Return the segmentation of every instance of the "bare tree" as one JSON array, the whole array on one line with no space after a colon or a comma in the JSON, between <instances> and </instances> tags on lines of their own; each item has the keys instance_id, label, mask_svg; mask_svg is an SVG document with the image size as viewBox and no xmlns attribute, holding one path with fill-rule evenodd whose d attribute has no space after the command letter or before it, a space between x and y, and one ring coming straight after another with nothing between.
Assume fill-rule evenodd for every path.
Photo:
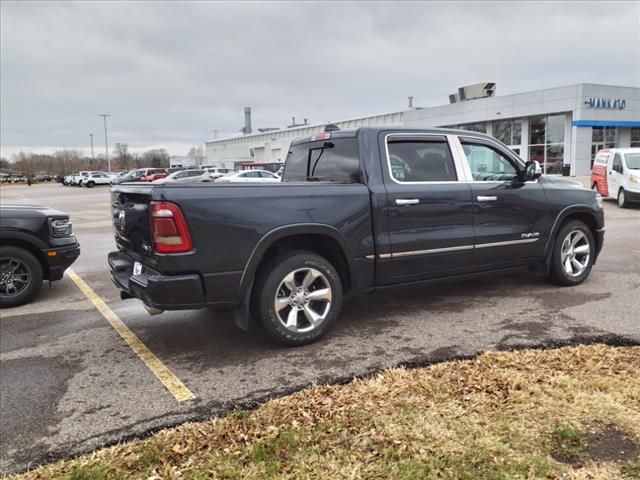
<instances>
[{"instance_id":1,"label":"bare tree","mask_svg":"<svg viewBox=\"0 0 640 480\"><path fill-rule=\"evenodd\" d=\"M148 151L143 154L141 163L141 167L168 168L169 166L169 155L165 149L153 149Z\"/></svg>"},{"instance_id":2,"label":"bare tree","mask_svg":"<svg viewBox=\"0 0 640 480\"><path fill-rule=\"evenodd\" d=\"M133 162L133 156L129 153L128 149L128 145L125 143L116 143L115 145L113 161L116 170L128 170L132 168Z\"/></svg>"},{"instance_id":3,"label":"bare tree","mask_svg":"<svg viewBox=\"0 0 640 480\"><path fill-rule=\"evenodd\" d=\"M206 157L201 146L197 147L192 147L189 152L188 155L194 162L198 167L202 166L203 163Z\"/></svg>"}]
</instances>

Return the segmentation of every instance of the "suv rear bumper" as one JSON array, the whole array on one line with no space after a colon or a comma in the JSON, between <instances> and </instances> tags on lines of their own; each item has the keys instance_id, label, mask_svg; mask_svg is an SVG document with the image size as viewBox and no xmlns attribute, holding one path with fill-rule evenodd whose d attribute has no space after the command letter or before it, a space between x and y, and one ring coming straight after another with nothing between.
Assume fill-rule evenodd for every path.
<instances>
[{"instance_id":1,"label":"suv rear bumper","mask_svg":"<svg viewBox=\"0 0 640 480\"><path fill-rule=\"evenodd\" d=\"M108 262L111 270L112 280L117 287L128 295L142 300L147 306L162 310L200 309L205 307L203 286L200 276L196 274L176 275L164 275L143 264L143 272L138 275L133 275L133 268L135 261L131 256L119 251L108 253Z\"/></svg>"}]
</instances>

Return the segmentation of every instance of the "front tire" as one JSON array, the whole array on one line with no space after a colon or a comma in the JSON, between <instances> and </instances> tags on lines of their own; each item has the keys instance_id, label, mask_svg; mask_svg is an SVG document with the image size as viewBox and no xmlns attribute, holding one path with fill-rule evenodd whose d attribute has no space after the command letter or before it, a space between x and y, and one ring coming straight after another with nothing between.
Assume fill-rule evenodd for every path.
<instances>
[{"instance_id":1,"label":"front tire","mask_svg":"<svg viewBox=\"0 0 640 480\"><path fill-rule=\"evenodd\" d=\"M268 335L277 342L289 346L299 346L314 342L326 334L338 317L341 308L343 292L341 279L333 265L323 257L311 252L303 251L293 251L280 255L266 265L258 275L253 300L253 311L258 317Z\"/></svg>"},{"instance_id":2,"label":"front tire","mask_svg":"<svg viewBox=\"0 0 640 480\"><path fill-rule=\"evenodd\" d=\"M561 227L556 238L552 257L551 274L551 280L558 285L569 286L577 285L583 282L588 276L592 268L595 254L595 243L593 235L588 226L582 222L577 220L571 220Z\"/></svg>"},{"instance_id":3,"label":"front tire","mask_svg":"<svg viewBox=\"0 0 640 480\"><path fill-rule=\"evenodd\" d=\"M0 307L11 307L21 305L30 302L37 294L42 286L43 276L43 272L42 267L38 260L28 251L18 247L10 246L0 247Z\"/></svg>"},{"instance_id":4,"label":"front tire","mask_svg":"<svg viewBox=\"0 0 640 480\"><path fill-rule=\"evenodd\" d=\"M617 201L620 208L627 208L629 203L626 198L626 194L623 188L621 188L618 193Z\"/></svg>"}]
</instances>

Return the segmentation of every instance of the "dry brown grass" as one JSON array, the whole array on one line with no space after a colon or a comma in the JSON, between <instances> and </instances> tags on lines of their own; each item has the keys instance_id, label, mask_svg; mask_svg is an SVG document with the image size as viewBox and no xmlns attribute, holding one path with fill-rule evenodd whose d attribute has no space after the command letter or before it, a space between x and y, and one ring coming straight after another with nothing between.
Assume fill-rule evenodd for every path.
<instances>
[{"instance_id":1,"label":"dry brown grass","mask_svg":"<svg viewBox=\"0 0 640 480\"><path fill-rule=\"evenodd\" d=\"M417 370L395 369L342 386L313 386L250 411L237 411L225 417L164 430L147 439L118 445L75 459L48 465L15 477L23 480L61 478L69 479L136 478L152 479L245 478L336 479L364 478L369 479L475 479L552 478L597 479L640 478L640 459L610 462L583 455L580 440L574 444L580 461L575 464L556 461L552 455L568 441L600 427L618 430L633 442L640 445L640 347L611 347L597 345L483 354L473 360L448 362Z\"/></svg>"}]
</instances>

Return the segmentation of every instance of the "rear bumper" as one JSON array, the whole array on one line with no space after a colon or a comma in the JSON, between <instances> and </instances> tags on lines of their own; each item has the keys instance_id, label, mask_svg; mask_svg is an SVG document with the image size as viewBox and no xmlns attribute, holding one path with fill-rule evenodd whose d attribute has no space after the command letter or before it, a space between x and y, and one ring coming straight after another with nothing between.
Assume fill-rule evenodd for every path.
<instances>
[{"instance_id":1,"label":"rear bumper","mask_svg":"<svg viewBox=\"0 0 640 480\"><path fill-rule=\"evenodd\" d=\"M56 281L61 279L66 269L72 264L73 264L80 254L80 248L77 242L74 245L43 250L44 255L47 260L49 273L48 280L52 281Z\"/></svg>"},{"instance_id":2,"label":"rear bumper","mask_svg":"<svg viewBox=\"0 0 640 480\"><path fill-rule=\"evenodd\" d=\"M111 270L112 280L117 287L128 295L142 300L149 307L166 310L199 309L205 307L204 292L200 276L196 274L176 275L164 275L143 264L143 272L138 275L133 275L133 266L135 261L131 256L119 251L108 253L108 262Z\"/></svg>"}]
</instances>

